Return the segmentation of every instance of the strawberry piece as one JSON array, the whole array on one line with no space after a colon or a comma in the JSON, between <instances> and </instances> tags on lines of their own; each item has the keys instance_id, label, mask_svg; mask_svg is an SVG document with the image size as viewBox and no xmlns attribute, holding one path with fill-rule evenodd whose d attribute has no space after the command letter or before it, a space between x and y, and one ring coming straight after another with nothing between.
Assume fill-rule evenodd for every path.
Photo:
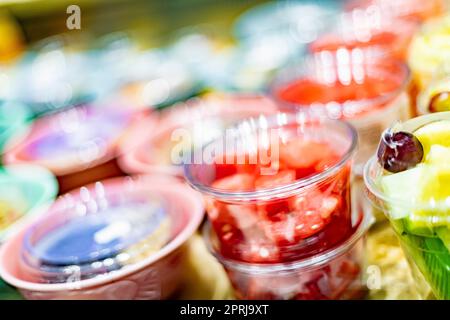
<instances>
[{"instance_id":1,"label":"strawberry piece","mask_svg":"<svg viewBox=\"0 0 450 320\"><path fill-rule=\"evenodd\" d=\"M271 213L266 215L271 220L261 222L268 238L279 244L292 244L302 239L305 239L321 231L328 223L332 214L340 203L336 197L326 197L318 193L310 197L308 192L308 197L302 196L297 196L292 199L290 204L291 210L287 212L283 211L276 214Z\"/></svg>"},{"instance_id":2,"label":"strawberry piece","mask_svg":"<svg viewBox=\"0 0 450 320\"><path fill-rule=\"evenodd\" d=\"M274 175L260 176L260 177L256 179L255 184L256 189L265 189L272 188L288 184L294 182L296 179L296 172L293 170L283 170Z\"/></svg>"},{"instance_id":3,"label":"strawberry piece","mask_svg":"<svg viewBox=\"0 0 450 320\"><path fill-rule=\"evenodd\" d=\"M280 146L280 158L288 167L293 168L308 168L313 167L329 153L329 147L325 144L312 141L308 141L300 139L294 139Z\"/></svg>"},{"instance_id":4,"label":"strawberry piece","mask_svg":"<svg viewBox=\"0 0 450 320\"><path fill-rule=\"evenodd\" d=\"M217 189L229 191L246 191L254 189L254 179L252 175L245 173L239 174L234 174L221 179L217 180L212 183L212 187Z\"/></svg>"}]
</instances>

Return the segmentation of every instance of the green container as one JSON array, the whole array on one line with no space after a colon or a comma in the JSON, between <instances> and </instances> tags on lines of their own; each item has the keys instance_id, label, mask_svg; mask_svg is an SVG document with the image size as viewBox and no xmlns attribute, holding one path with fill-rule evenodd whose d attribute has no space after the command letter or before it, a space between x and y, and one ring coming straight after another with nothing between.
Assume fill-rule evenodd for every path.
<instances>
[{"instance_id":1,"label":"green container","mask_svg":"<svg viewBox=\"0 0 450 320\"><path fill-rule=\"evenodd\" d=\"M1 155L6 143L12 136L20 130L26 127L26 123L29 117L29 113L26 107L20 104L9 102L0 102L0 153Z\"/></svg>"},{"instance_id":2,"label":"green container","mask_svg":"<svg viewBox=\"0 0 450 320\"><path fill-rule=\"evenodd\" d=\"M19 292L15 289L4 282L0 279L0 300L21 300L23 299Z\"/></svg>"},{"instance_id":3,"label":"green container","mask_svg":"<svg viewBox=\"0 0 450 320\"><path fill-rule=\"evenodd\" d=\"M25 223L35 215L43 211L45 207L51 204L57 195L58 189L57 179L47 169L33 165L12 165L0 168L0 243L4 241L7 237L15 232Z\"/></svg>"}]
</instances>

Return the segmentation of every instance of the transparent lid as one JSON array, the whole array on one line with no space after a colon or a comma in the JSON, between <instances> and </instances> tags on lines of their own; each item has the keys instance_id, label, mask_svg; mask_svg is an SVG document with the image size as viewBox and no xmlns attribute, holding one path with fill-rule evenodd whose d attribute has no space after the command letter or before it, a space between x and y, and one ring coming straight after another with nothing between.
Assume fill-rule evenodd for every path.
<instances>
[{"instance_id":1,"label":"transparent lid","mask_svg":"<svg viewBox=\"0 0 450 320\"><path fill-rule=\"evenodd\" d=\"M59 175L75 172L82 168L107 161L115 156L115 147L118 143L120 138L125 134L126 130L138 116L137 112L133 113L123 108L104 108L94 105L73 108L35 121L31 126L30 133L5 154L5 163L13 163L30 162L42 165Z\"/></svg>"},{"instance_id":2,"label":"transparent lid","mask_svg":"<svg viewBox=\"0 0 450 320\"><path fill-rule=\"evenodd\" d=\"M98 183L90 187L83 187L79 191L68 194L59 199L47 214L28 230L23 238L22 268L32 275L34 281L47 283L56 283L87 279L126 267L141 260L158 251L175 237L185 221L174 221L173 213L174 205L166 197L148 192L145 186L127 179L113 182Z\"/></svg>"}]
</instances>

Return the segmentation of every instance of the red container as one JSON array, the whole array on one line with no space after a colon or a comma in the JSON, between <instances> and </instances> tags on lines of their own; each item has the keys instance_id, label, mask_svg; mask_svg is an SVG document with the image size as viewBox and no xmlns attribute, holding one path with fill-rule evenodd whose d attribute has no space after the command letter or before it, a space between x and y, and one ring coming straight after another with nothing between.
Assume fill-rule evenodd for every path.
<instances>
[{"instance_id":1,"label":"red container","mask_svg":"<svg viewBox=\"0 0 450 320\"><path fill-rule=\"evenodd\" d=\"M272 92L275 98L286 108L319 117L325 117L349 121L357 129L359 137L359 148L355 161L357 174L362 174L362 169L365 163L377 147L380 136L384 129L395 121L409 118L410 110L410 104L407 89L410 78L409 68L404 64L394 59L374 59L371 52L357 49L351 50L341 49L335 52L324 51L308 57L297 66L292 66L284 73L280 74L278 81L274 83Z\"/></svg>"},{"instance_id":2,"label":"red container","mask_svg":"<svg viewBox=\"0 0 450 320\"><path fill-rule=\"evenodd\" d=\"M249 263L233 260L223 256L218 249L215 235L207 225L204 235L207 244L210 250L223 265L233 286L236 298L246 300L338 300L363 299L367 291L364 281L363 270L365 259L364 251L365 247L365 234L371 224L371 215L358 210L353 233L347 239L338 246L307 258L288 263L265 264Z\"/></svg>"},{"instance_id":3,"label":"red container","mask_svg":"<svg viewBox=\"0 0 450 320\"><path fill-rule=\"evenodd\" d=\"M356 145L356 131L346 123L335 120L304 118L302 114L279 114L268 118L263 117L246 121L237 126L231 133L230 140L225 136L205 146L202 151L204 155L210 150L214 150L213 161L185 164L185 174L190 184L204 195L209 219L218 238L220 254L227 258L252 263L277 263L293 261L310 256L333 246L344 240L352 231L350 203L350 175L352 160ZM228 147L232 143L236 143L236 151L230 154ZM224 142L228 146L226 150L220 149ZM270 159L265 157L270 153Z\"/></svg>"},{"instance_id":4,"label":"red container","mask_svg":"<svg viewBox=\"0 0 450 320\"><path fill-rule=\"evenodd\" d=\"M315 53L323 51L329 51L334 52L341 48L352 50L358 48L364 50L369 50L376 51L381 57L390 56L397 59L404 60L407 58L408 50L412 37L420 25L414 21L404 20L393 20L380 16L365 12L359 12L359 14L355 11L350 13L343 13L337 27L330 32L322 35L310 45L310 50Z\"/></svg>"}]
</instances>

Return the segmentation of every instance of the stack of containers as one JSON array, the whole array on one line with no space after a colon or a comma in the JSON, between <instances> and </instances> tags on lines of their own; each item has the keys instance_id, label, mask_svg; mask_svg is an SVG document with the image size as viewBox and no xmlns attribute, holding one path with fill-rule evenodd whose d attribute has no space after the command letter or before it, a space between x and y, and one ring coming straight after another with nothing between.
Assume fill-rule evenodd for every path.
<instances>
[{"instance_id":1,"label":"stack of containers","mask_svg":"<svg viewBox=\"0 0 450 320\"><path fill-rule=\"evenodd\" d=\"M202 148L203 155L210 158L202 163L185 164L185 175L190 185L204 195L209 221L204 231L204 237L211 251L224 266L235 290L236 297L243 299L340 299L361 298L364 294L364 287L361 277L363 261L364 234L370 224L370 217L356 207L352 212L350 182L352 161L357 143L356 131L349 125L343 122L306 116L300 113L280 113L274 116L249 119L226 131L224 135Z\"/></svg>"}]
</instances>

